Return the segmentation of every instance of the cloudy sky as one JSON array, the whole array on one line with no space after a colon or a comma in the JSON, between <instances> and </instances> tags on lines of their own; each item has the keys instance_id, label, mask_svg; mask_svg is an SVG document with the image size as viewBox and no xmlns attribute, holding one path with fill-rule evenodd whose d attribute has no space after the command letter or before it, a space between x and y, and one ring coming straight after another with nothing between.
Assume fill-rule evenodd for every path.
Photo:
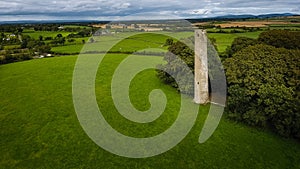
<instances>
[{"instance_id":1,"label":"cloudy sky","mask_svg":"<svg viewBox=\"0 0 300 169\"><path fill-rule=\"evenodd\" d=\"M57 20L64 19L77 20L81 19L98 20L110 20L126 18L150 19L161 18L198 18L218 16L232 14L254 14L279 13L295 13L300 14L300 0L258 0L254 1L244 0L86 0L82 1L78 0L65 0L61 1L57 0L1 0L0 5L0 21L27 20Z\"/></svg>"}]
</instances>

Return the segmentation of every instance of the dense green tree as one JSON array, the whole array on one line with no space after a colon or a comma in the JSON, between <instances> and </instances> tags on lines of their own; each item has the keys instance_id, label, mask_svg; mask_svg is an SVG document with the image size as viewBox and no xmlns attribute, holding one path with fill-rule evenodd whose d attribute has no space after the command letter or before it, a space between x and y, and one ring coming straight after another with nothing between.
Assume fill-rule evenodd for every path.
<instances>
[{"instance_id":1,"label":"dense green tree","mask_svg":"<svg viewBox=\"0 0 300 169\"><path fill-rule=\"evenodd\" d=\"M17 34L21 34L23 32L23 28L22 27L18 27L17 30Z\"/></svg>"},{"instance_id":2,"label":"dense green tree","mask_svg":"<svg viewBox=\"0 0 300 169\"><path fill-rule=\"evenodd\" d=\"M22 48L23 49L27 48L28 43L29 41L33 41L33 39L28 35L22 35L21 49Z\"/></svg>"},{"instance_id":3,"label":"dense green tree","mask_svg":"<svg viewBox=\"0 0 300 169\"><path fill-rule=\"evenodd\" d=\"M227 47L226 52L227 56L230 57L235 53L246 47L257 44L257 40L255 39L250 38L246 37L237 37L239 38L235 38L230 47Z\"/></svg>"},{"instance_id":4,"label":"dense green tree","mask_svg":"<svg viewBox=\"0 0 300 169\"><path fill-rule=\"evenodd\" d=\"M39 37L39 41L43 41L43 36L41 34Z\"/></svg>"},{"instance_id":5,"label":"dense green tree","mask_svg":"<svg viewBox=\"0 0 300 169\"><path fill-rule=\"evenodd\" d=\"M31 55L28 53L11 54L9 54L7 53L2 59L1 63L5 64L6 63L11 63L20 61L32 59Z\"/></svg>"},{"instance_id":6,"label":"dense green tree","mask_svg":"<svg viewBox=\"0 0 300 169\"><path fill-rule=\"evenodd\" d=\"M169 46L173 44L174 43L173 39L169 38L168 38L165 43L164 46Z\"/></svg>"},{"instance_id":7,"label":"dense green tree","mask_svg":"<svg viewBox=\"0 0 300 169\"><path fill-rule=\"evenodd\" d=\"M35 48L37 52L42 53L50 53L51 49L51 47L47 45L40 45L42 46L38 46Z\"/></svg>"},{"instance_id":8,"label":"dense green tree","mask_svg":"<svg viewBox=\"0 0 300 169\"><path fill-rule=\"evenodd\" d=\"M65 41L66 41L65 37L56 37L55 39L51 41L52 44L59 45L64 45Z\"/></svg>"},{"instance_id":9,"label":"dense green tree","mask_svg":"<svg viewBox=\"0 0 300 169\"><path fill-rule=\"evenodd\" d=\"M23 40L21 43L21 48L23 49L27 48L28 42L27 40Z\"/></svg>"},{"instance_id":10,"label":"dense green tree","mask_svg":"<svg viewBox=\"0 0 300 169\"><path fill-rule=\"evenodd\" d=\"M5 37L6 37L4 33L2 32L1 31L0 38L0 42L2 42Z\"/></svg>"},{"instance_id":11,"label":"dense green tree","mask_svg":"<svg viewBox=\"0 0 300 169\"><path fill-rule=\"evenodd\" d=\"M72 43L70 42L75 42L75 39L68 39L68 42Z\"/></svg>"},{"instance_id":12,"label":"dense green tree","mask_svg":"<svg viewBox=\"0 0 300 169\"><path fill-rule=\"evenodd\" d=\"M224 66L226 70L226 74L228 86L228 94L227 109L229 117L236 120L244 122L251 125L265 127L270 127L280 134L286 136L300 137L299 133L300 117L300 111L299 107L300 103L299 82L300 73L299 69L300 61L300 50L289 50L281 48L276 48L268 45L258 44L260 45L250 46L241 50L229 58L224 61Z\"/></svg>"},{"instance_id":13,"label":"dense green tree","mask_svg":"<svg viewBox=\"0 0 300 169\"><path fill-rule=\"evenodd\" d=\"M52 40L54 38L50 37L45 37L46 42L48 40Z\"/></svg>"},{"instance_id":14,"label":"dense green tree","mask_svg":"<svg viewBox=\"0 0 300 169\"><path fill-rule=\"evenodd\" d=\"M288 49L300 49L300 40L299 42L300 36L300 32L298 31L280 30L271 30L269 31L268 31L261 33L258 39L259 42L277 47L282 47Z\"/></svg>"},{"instance_id":15,"label":"dense green tree","mask_svg":"<svg viewBox=\"0 0 300 169\"><path fill-rule=\"evenodd\" d=\"M58 38L62 38L63 37L62 34L57 34L56 38L57 37Z\"/></svg>"},{"instance_id":16,"label":"dense green tree","mask_svg":"<svg viewBox=\"0 0 300 169\"><path fill-rule=\"evenodd\" d=\"M159 70L158 71L158 77L165 83L169 84L174 87L178 89L178 85L175 80L176 79L186 82L186 86L185 86L183 91L181 92L188 94L192 94L193 90L193 84L188 82L193 82L193 79L187 79L191 77L186 77L186 72L187 70L182 65L182 61L184 61L192 71L194 68L194 51L187 46L187 45L180 41L178 41L174 43L167 49L169 50L164 57L164 59L167 63L163 65L158 65ZM174 78L169 74L166 72L173 72L171 73L175 76Z\"/></svg>"}]
</instances>

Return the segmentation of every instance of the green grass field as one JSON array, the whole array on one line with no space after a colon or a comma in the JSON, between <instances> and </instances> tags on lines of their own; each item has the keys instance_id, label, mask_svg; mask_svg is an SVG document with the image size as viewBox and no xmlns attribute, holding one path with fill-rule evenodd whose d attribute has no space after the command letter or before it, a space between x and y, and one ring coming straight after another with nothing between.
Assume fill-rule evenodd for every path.
<instances>
[{"instance_id":1,"label":"green grass field","mask_svg":"<svg viewBox=\"0 0 300 169\"><path fill-rule=\"evenodd\" d=\"M21 169L44 168L133 168L139 169L174 168L268 168L300 168L300 144L293 140L282 138L271 133L242 125L222 118L218 128L209 140L202 144L198 144L198 138L209 109L209 105L200 107L195 126L183 141L171 150L160 155L143 159L133 159L117 156L104 150L91 141L81 127L74 110L72 98L72 75L77 56L66 56L43 59L39 59L4 65L0 65L0 121L1 125L0 136L0 168L8 169L23 168ZM129 121L120 116L113 105L110 93L110 83L112 74L117 66L127 55L109 54L103 60L99 68L96 81L96 91L99 108L109 123L116 129L126 135L140 137L155 135L163 131L173 123L178 113L179 94L171 87L161 83L152 69L141 72L133 80L130 87L130 97L135 107L143 110L149 108L148 95L149 91L158 88L164 91L168 99L167 109L160 118L150 124L137 124ZM161 62L162 58L153 56L154 62ZM94 55L86 55L86 57L101 57ZM133 56L137 57L151 57L149 56Z\"/></svg>"},{"instance_id":2,"label":"green grass field","mask_svg":"<svg viewBox=\"0 0 300 169\"><path fill-rule=\"evenodd\" d=\"M29 30L24 30L22 33L22 34L27 35L28 35L33 38L35 39L39 39L39 36L43 36L44 38L47 37L51 37L53 38L57 36L57 34L63 34L61 35L66 36L70 34L71 33L77 33L75 32L56 31L36 31L29 29L31 30L27 29Z\"/></svg>"},{"instance_id":3,"label":"green grass field","mask_svg":"<svg viewBox=\"0 0 300 169\"><path fill-rule=\"evenodd\" d=\"M230 46L234 39L238 37L245 37L254 38L258 38L259 34L263 31L259 31L255 32L239 33L208 33L208 37L215 38L216 40L217 45L218 49L218 52L221 53L226 51L227 46Z\"/></svg>"},{"instance_id":4,"label":"green grass field","mask_svg":"<svg viewBox=\"0 0 300 169\"><path fill-rule=\"evenodd\" d=\"M167 49L162 46L167 38L162 38L161 34L154 33L147 33L134 36L124 40L115 46L111 51L130 51L134 52L140 49L152 48L156 48ZM262 31L257 32L237 33L208 33L208 36L216 39L218 49L219 53L225 52L227 47L230 46L234 39L238 37L242 37L257 38ZM108 47L107 42L116 43L121 39L125 37L129 36L133 34L132 32L127 32L125 33L120 33L116 35L96 37L95 36L96 42L92 44L88 44L85 50L88 51L105 51ZM83 45L79 39L76 44L67 44L63 46L52 47L52 51L60 53L79 53L82 49ZM178 32L174 33L170 32L164 32L165 35L179 39L185 38L193 36L193 32Z\"/></svg>"},{"instance_id":5,"label":"green grass field","mask_svg":"<svg viewBox=\"0 0 300 169\"><path fill-rule=\"evenodd\" d=\"M94 51L101 51L99 52L110 50L110 51L129 52L135 52L140 50L143 49L155 48L160 49L167 49L165 48L167 47L163 46L167 38L170 38L167 36L162 36L161 34L149 33L133 35L133 33L121 33L116 35L106 36L94 37L95 41L94 43L86 43L83 52ZM84 45L85 44L79 43L78 43L73 45L67 45L54 47L53 46L52 51L60 53L80 53ZM110 44L116 44L111 48L110 49ZM124 38L128 36L130 37L126 38ZM88 39L85 40L88 42ZM183 35L178 35L181 36Z\"/></svg>"}]
</instances>

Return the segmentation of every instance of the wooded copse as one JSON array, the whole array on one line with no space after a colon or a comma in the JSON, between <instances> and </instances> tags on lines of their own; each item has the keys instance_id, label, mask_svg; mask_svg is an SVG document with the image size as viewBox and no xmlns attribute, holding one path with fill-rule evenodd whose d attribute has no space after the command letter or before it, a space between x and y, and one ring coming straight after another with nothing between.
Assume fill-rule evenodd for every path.
<instances>
[{"instance_id":1,"label":"wooded copse","mask_svg":"<svg viewBox=\"0 0 300 169\"><path fill-rule=\"evenodd\" d=\"M243 37L236 38L228 49L224 58L222 58L227 80L228 94L226 109L227 117L233 120L242 122L249 125L272 130L280 135L288 137L294 137L300 139L300 87L300 72L299 68L300 62L300 47L299 40L300 32L296 32L284 30L273 30L261 33L258 39L254 39ZM185 70L180 68L174 58L174 54L178 56L186 62L193 71L194 52L183 43L178 41L171 44L169 40L166 44L170 44L169 50L163 59L168 63L164 65L159 65L160 68L172 70L176 71L178 75L183 74ZM162 71L158 71L158 77L165 83L177 88L177 84L170 75Z\"/></svg>"}]
</instances>

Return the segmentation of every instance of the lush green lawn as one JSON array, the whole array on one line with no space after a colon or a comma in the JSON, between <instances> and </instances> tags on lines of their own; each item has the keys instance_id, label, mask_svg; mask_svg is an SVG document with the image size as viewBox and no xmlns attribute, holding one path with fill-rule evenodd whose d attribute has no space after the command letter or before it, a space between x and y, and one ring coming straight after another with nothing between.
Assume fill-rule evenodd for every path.
<instances>
[{"instance_id":1,"label":"lush green lawn","mask_svg":"<svg viewBox=\"0 0 300 169\"><path fill-rule=\"evenodd\" d=\"M108 36L104 36L94 37L95 41L94 43L86 43L83 52L94 51L104 51L111 50L109 51L129 52L135 52L141 50L145 50L149 51L149 48L165 49L167 48L163 46L168 36L163 36L160 34L151 33L139 34L131 36L134 33L120 33L120 34ZM55 47L52 48L52 51L62 53L73 53L77 52L77 53L81 52L82 49L84 45L85 44L79 43L72 45L67 45ZM86 39L86 42L88 42L88 39ZM153 51L156 52L156 50ZM113 45L115 46L110 46Z\"/></svg>"},{"instance_id":2,"label":"lush green lawn","mask_svg":"<svg viewBox=\"0 0 300 169\"><path fill-rule=\"evenodd\" d=\"M226 51L227 46L230 46L235 38L240 37L258 38L259 34L263 31L258 31L256 32L238 33L208 33L208 37L215 38L217 43L218 51L219 52L221 53Z\"/></svg>"},{"instance_id":3,"label":"lush green lawn","mask_svg":"<svg viewBox=\"0 0 300 169\"><path fill-rule=\"evenodd\" d=\"M69 44L71 45L66 45L53 47L52 46L51 51L59 53L79 53L84 45L85 44Z\"/></svg>"},{"instance_id":4,"label":"lush green lawn","mask_svg":"<svg viewBox=\"0 0 300 169\"><path fill-rule=\"evenodd\" d=\"M130 51L134 52L140 49L154 48L167 49L162 46L167 38L169 36L175 38L180 39L189 37L193 36L193 32L174 32L176 33L168 32L163 32L166 36L162 36L157 33L147 33L143 34L135 35L127 39L123 40L111 49L111 51ZM257 38L262 31L257 32L237 33L208 33L208 36L216 39L218 50L220 53L225 52L227 46L230 46L234 39L238 37L244 37ZM95 37L96 43L88 44L85 51L103 51L107 50L108 46L108 42L111 43L116 43L125 37L129 36L133 34L132 32L120 33L116 35ZM63 46L53 47L51 51L62 53L72 53L76 52L79 53L82 49L83 45L80 40L77 40L77 44L73 44L69 45L68 43Z\"/></svg>"},{"instance_id":5,"label":"lush green lawn","mask_svg":"<svg viewBox=\"0 0 300 169\"><path fill-rule=\"evenodd\" d=\"M43 36L44 38L47 37L51 37L53 38L57 36L57 34L61 34L65 37L69 35L71 33L77 33L75 32L56 31L40 31L28 30L24 30L22 34L27 35L28 35L33 38L35 39L39 39L39 36Z\"/></svg>"},{"instance_id":6,"label":"lush green lawn","mask_svg":"<svg viewBox=\"0 0 300 169\"><path fill-rule=\"evenodd\" d=\"M262 131L229 121L223 118L217 129L211 138L203 144L198 144L198 137L210 106L200 106L199 114L194 127L184 140L174 148L167 152L154 157L143 159L133 159L116 156L104 150L91 141L80 126L74 110L72 99L72 75L77 56L68 56L45 59L39 59L0 66L0 139L0 168L52 168L164 168L256 168L300 168L300 144L294 140L284 139L268 132ZM144 71L137 75L131 84L130 95L134 106L142 110L149 107L148 98L148 92L153 89L160 88L165 92L169 100L167 109L161 117L152 123L142 125L131 122L118 115L113 105L110 95L110 86L111 76L116 67L126 56L114 54L106 56L100 66L96 81L96 89L98 104L107 121L117 130L127 135L139 137L155 135L163 131L173 123L177 116L178 111L179 95L174 89L161 83L155 75L155 70ZM156 61L160 62L162 57L154 57ZM86 57L96 57L87 55Z\"/></svg>"}]
</instances>

